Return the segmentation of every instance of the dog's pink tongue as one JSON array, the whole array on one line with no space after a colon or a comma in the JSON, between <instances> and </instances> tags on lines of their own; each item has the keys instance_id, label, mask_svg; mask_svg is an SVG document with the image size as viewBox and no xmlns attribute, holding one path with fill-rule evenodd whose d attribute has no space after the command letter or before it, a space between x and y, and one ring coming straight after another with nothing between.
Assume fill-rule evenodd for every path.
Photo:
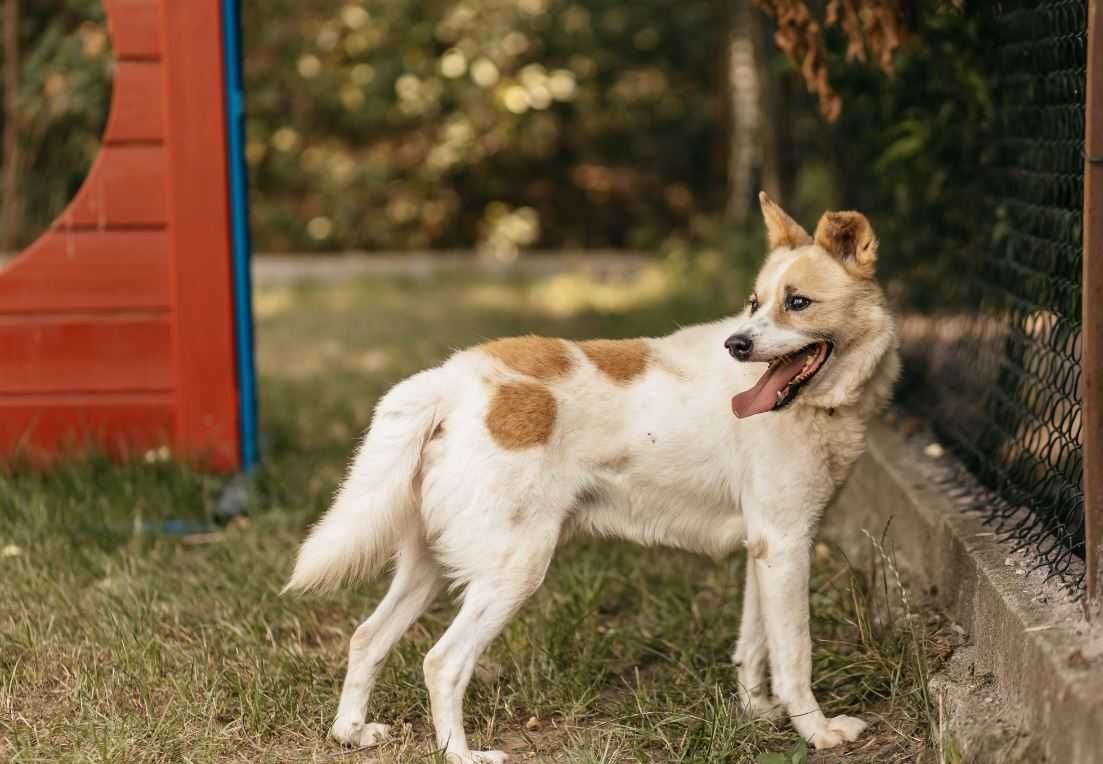
<instances>
[{"instance_id":1,"label":"dog's pink tongue","mask_svg":"<svg viewBox=\"0 0 1103 764\"><path fill-rule=\"evenodd\" d=\"M787 362L770 367L753 387L733 397L731 404L733 412L739 419L770 411L776 403L778 392L785 388L787 384L799 374L803 367L805 359L801 353Z\"/></svg>"}]
</instances>

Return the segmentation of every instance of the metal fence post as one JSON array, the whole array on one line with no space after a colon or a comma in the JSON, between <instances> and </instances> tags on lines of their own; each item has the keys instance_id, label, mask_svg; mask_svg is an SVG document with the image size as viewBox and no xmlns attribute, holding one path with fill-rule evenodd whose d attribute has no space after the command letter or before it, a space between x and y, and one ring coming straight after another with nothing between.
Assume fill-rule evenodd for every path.
<instances>
[{"instance_id":1,"label":"metal fence post","mask_svg":"<svg viewBox=\"0 0 1103 764\"><path fill-rule=\"evenodd\" d=\"M1086 104L1083 232L1084 242L1083 263L1082 382L1083 460L1084 512L1089 613L1098 610L1103 601L1103 0L1091 0L1089 4L1087 89Z\"/></svg>"}]
</instances>

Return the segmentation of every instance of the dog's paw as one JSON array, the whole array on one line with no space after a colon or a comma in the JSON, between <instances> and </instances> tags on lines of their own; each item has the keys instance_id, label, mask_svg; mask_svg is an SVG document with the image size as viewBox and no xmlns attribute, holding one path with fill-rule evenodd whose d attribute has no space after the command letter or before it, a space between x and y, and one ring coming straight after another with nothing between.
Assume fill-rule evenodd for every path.
<instances>
[{"instance_id":1,"label":"dog's paw","mask_svg":"<svg viewBox=\"0 0 1103 764\"><path fill-rule=\"evenodd\" d=\"M855 741L867 727L867 723L859 718L847 716L837 716L826 720L825 727L814 735L811 742L817 750L835 747L844 743Z\"/></svg>"},{"instance_id":2,"label":"dog's paw","mask_svg":"<svg viewBox=\"0 0 1103 764\"><path fill-rule=\"evenodd\" d=\"M339 717L334 723L330 731L330 737L343 745L355 747L369 747L378 745L387 740L390 734L390 725L375 723L367 723L358 719L346 717Z\"/></svg>"}]
</instances>

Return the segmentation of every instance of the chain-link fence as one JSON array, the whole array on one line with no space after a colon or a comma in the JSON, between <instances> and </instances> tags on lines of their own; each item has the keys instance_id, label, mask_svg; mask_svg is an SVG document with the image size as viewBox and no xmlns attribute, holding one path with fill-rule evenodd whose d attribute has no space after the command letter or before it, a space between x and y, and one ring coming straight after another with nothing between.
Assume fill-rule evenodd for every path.
<instances>
[{"instance_id":1,"label":"chain-link fence","mask_svg":"<svg viewBox=\"0 0 1103 764\"><path fill-rule=\"evenodd\" d=\"M996 139L986 169L987 195L977 213L977 225L986 228L980 261L962 266L960 289L966 290L968 308L937 318L912 318L904 321L905 349L910 367L921 381L912 402L921 405L938 432L986 489L974 505L1000 533L1032 549L1038 565L1080 591L1084 542L1081 441L1080 360L1081 287L1087 0L1029 0L993 3L990 39Z\"/></svg>"}]
</instances>

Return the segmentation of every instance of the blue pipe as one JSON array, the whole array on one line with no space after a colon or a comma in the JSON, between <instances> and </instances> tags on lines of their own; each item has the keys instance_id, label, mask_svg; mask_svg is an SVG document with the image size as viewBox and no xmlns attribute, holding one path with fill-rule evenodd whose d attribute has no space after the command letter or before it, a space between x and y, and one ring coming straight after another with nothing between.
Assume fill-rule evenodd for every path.
<instances>
[{"instance_id":1,"label":"blue pipe","mask_svg":"<svg viewBox=\"0 0 1103 764\"><path fill-rule=\"evenodd\" d=\"M222 0L223 57L225 70L225 111L227 123L230 217L231 224L236 353L240 418L241 458L243 470L248 473L259 463L259 433L257 409L257 384L254 350L254 336L250 263L252 250L249 219L248 177L244 151L244 133L245 105L242 60L240 0Z\"/></svg>"}]
</instances>

